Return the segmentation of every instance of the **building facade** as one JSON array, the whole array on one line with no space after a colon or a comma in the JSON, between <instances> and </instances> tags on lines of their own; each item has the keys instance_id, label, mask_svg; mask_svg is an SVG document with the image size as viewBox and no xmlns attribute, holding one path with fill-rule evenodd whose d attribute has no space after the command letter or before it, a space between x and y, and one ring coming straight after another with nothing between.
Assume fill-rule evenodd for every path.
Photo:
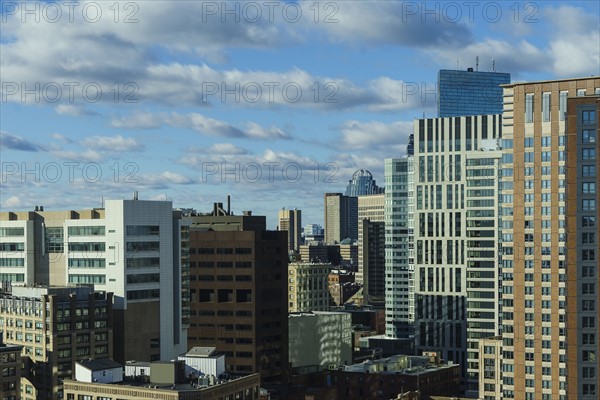
<instances>
[{"instance_id":1,"label":"building facade","mask_svg":"<svg viewBox=\"0 0 600 400\"><path fill-rule=\"evenodd\" d=\"M38 398L63 398L62 380L70 378L76 361L92 358L107 358L113 355L113 293L95 292L91 287L25 287L13 286L12 293L0 295L0 330L4 335L4 341L8 344L22 346L22 354L23 372L21 377L22 399L31 400Z\"/></svg>"},{"instance_id":2,"label":"building facade","mask_svg":"<svg viewBox=\"0 0 600 400\"><path fill-rule=\"evenodd\" d=\"M486 338L479 340L479 400L494 400L502 398L502 336L496 336L494 337Z\"/></svg>"},{"instance_id":3,"label":"building facade","mask_svg":"<svg viewBox=\"0 0 600 400\"><path fill-rule=\"evenodd\" d=\"M340 193L326 193L324 200L325 244L332 244L339 243L345 239L358 240L358 197L346 196Z\"/></svg>"},{"instance_id":4,"label":"building facade","mask_svg":"<svg viewBox=\"0 0 600 400\"><path fill-rule=\"evenodd\" d=\"M298 252L302 241L301 210L296 209L288 210L284 209L280 210L278 215L279 221L278 229L281 231L287 231L288 235L288 250Z\"/></svg>"},{"instance_id":5,"label":"building facade","mask_svg":"<svg viewBox=\"0 0 600 400\"><path fill-rule=\"evenodd\" d=\"M378 195L358 196L358 271L356 274L356 281L363 284L363 293L365 304L374 304L382 306L385 302L385 237L384 194L376 194Z\"/></svg>"},{"instance_id":6,"label":"building facade","mask_svg":"<svg viewBox=\"0 0 600 400\"><path fill-rule=\"evenodd\" d=\"M571 115L567 108L570 98L593 95L600 92L600 77L520 83L504 86L502 193L503 371L503 399L592 399L598 396L597 354L598 350L597 311L593 311L597 282L597 243L583 243L584 233L595 233L587 217L594 217L594 193L583 193L584 184L597 182L598 162L592 149L598 145L593 138L594 125L589 118L585 124L583 111L592 111L593 105L573 102ZM586 240L596 239L586 234Z\"/></svg>"},{"instance_id":7,"label":"building facade","mask_svg":"<svg viewBox=\"0 0 600 400\"><path fill-rule=\"evenodd\" d=\"M299 373L324 369L334 368L352 363L352 343L351 314L342 312L302 312L300 313L290 313L289 318L289 358L291 366Z\"/></svg>"},{"instance_id":8,"label":"building facade","mask_svg":"<svg viewBox=\"0 0 600 400\"><path fill-rule=\"evenodd\" d=\"M461 365L466 391L476 395L478 388L478 340L499 334L499 314L500 292L498 266L499 175L501 123L501 115L474 116L422 119L415 121L415 161L417 165L415 177L415 192L416 196L415 221L416 339L417 352L432 350L441 352L443 359Z\"/></svg>"},{"instance_id":9,"label":"building facade","mask_svg":"<svg viewBox=\"0 0 600 400\"><path fill-rule=\"evenodd\" d=\"M22 346L5 344L3 340L3 332L0 331L0 392L3 400L21 400L21 371L22 365L21 358Z\"/></svg>"},{"instance_id":10,"label":"building facade","mask_svg":"<svg viewBox=\"0 0 600 400\"><path fill-rule=\"evenodd\" d=\"M178 213L173 212L171 202L137 200L137 192L132 200L106 200L103 208L73 211L0 212L0 264L18 264L23 266L2 267L1 279L32 284L56 285L79 284L93 284L96 289L114 293L115 326L114 357L119 362L129 359L146 360L171 359L186 350L186 333L189 308L187 245L187 227L182 225Z\"/></svg>"},{"instance_id":11,"label":"building facade","mask_svg":"<svg viewBox=\"0 0 600 400\"><path fill-rule=\"evenodd\" d=\"M440 70L438 74L438 117L472 116L477 115L501 114L503 110L502 95L502 89L500 85L510 83L510 73L474 71L472 67L465 70Z\"/></svg>"},{"instance_id":12,"label":"building facade","mask_svg":"<svg viewBox=\"0 0 600 400\"><path fill-rule=\"evenodd\" d=\"M263 380L286 380L288 363L287 358L288 262L287 233L279 231L267 231L265 216L206 215L187 217L190 223L191 291L192 299L191 322L187 346L214 346L225 355L228 372L238 375L260 373Z\"/></svg>"},{"instance_id":13,"label":"building facade","mask_svg":"<svg viewBox=\"0 0 600 400\"><path fill-rule=\"evenodd\" d=\"M413 238L414 232L414 173L413 156L402 158L385 160L385 297L386 319L386 335L395 338L412 338L414 334L414 246Z\"/></svg>"},{"instance_id":14,"label":"building facade","mask_svg":"<svg viewBox=\"0 0 600 400\"><path fill-rule=\"evenodd\" d=\"M329 310L331 304L328 286L328 279L332 266L328 263L314 263L301 261L299 262L290 262L288 268L288 294L289 312L312 311L325 311Z\"/></svg>"}]
</instances>

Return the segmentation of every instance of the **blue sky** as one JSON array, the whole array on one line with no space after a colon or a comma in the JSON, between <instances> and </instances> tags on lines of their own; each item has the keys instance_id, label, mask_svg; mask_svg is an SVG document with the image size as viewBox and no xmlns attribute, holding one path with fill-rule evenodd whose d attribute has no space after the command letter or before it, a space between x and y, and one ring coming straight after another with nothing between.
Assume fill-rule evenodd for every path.
<instances>
[{"instance_id":1,"label":"blue sky","mask_svg":"<svg viewBox=\"0 0 600 400\"><path fill-rule=\"evenodd\" d=\"M267 217L269 226L275 227L278 208L298 207L304 211L303 224L323 222L323 193L343 190L355 169L366 168L383 184L383 159L403 155L414 117L435 116L435 83L438 69L474 67L476 55L480 58L479 70L490 71L493 57L497 71L510 72L514 81L566 78L600 74L600 12L598 2L423 2L361 1L252 2L136 1L131 2L81 1L75 4L1 1L0 75L1 85L0 136L0 210L29 210L38 204L50 209L100 207L101 199L128 198L135 189L143 199L171 199L176 207L192 207L205 212L230 193L234 212L250 209Z\"/></svg>"}]
</instances>

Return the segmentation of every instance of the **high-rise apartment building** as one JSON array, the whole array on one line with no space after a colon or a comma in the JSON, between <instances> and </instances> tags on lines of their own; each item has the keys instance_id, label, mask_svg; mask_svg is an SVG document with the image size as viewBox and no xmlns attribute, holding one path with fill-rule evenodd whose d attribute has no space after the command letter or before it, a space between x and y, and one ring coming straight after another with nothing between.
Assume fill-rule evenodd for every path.
<instances>
[{"instance_id":1,"label":"high-rise apartment building","mask_svg":"<svg viewBox=\"0 0 600 400\"><path fill-rule=\"evenodd\" d=\"M348 238L354 240L358 240L358 201L357 197L347 196L337 193L326 193L324 200L325 241L326 244L332 244L339 243L343 240Z\"/></svg>"},{"instance_id":2,"label":"high-rise apartment building","mask_svg":"<svg viewBox=\"0 0 600 400\"><path fill-rule=\"evenodd\" d=\"M385 300L385 229L384 206L384 193L374 195L358 196L358 271L356 275L357 282L363 284L363 294L365 303L384 306Z\"/></svg>"},{"instance_id":3,"label":"high-rise apartment building","mask_svg":"<svg viewBox=\"0 0 600 400\"><path fill-rule=\"evenodd\" d=\"M22 346L23 372L21 378L22 393L21 398L26 400L63 398L62 380L72 377L75 362L80 360L111 357L113 353L113 322L112 293L96 292L91 287L27 287L13 286L12 293L0 293L0 329L3 333L5 343ZM0 364L0 368L4 368L4 364Z\"/></svg>"},{"instance_id":4,"label":"high-rise apartment building","mask_svg":"<svg viewBox=\"0 0 600 400\"><path fill-rule=\"evenodd\" d=\"M503 371L503 399L597 399L599 394L598 345L598 280L597 203L595 188L598 182L597 134L599 125L591 119L594 109L597 122L597 97L586 97L600 92L600 77L520 83L504 86L502 189Z\"/></svg>"},{"instance_id":5,"label":"high-rise apartment building","mask_svg":"<svg viewBox=\"0 0 600 400\"><path fill-rule=\"evenodd\" d=\"M345 195L354 197L361 196L379 194L384 192L384 188L377 186L376 182L373 178L372 173L367 170L361 169L356 171L353 175L346 188Z\"/></svg>"},{"instance_id":6,"label":"high-rise apartment building","mask_svg":"<svg viewBox=\"0 0 600 400\"><path fill-rule=\"evenodd\" d=\"M280 210L278 215L279 221L278 229L281 231L287 231L288 237L288 250L298 252L299 248L302 243L302 239L301 210L296 209L288 210L284 209Z\"/></svg>"},{"instance_id":7,"label":"high-rise apartment building","mask_svg":"<svg viewBox=\"0 0 600 400\"><path fill-rule=\"evenodd\" d=\"M493 337L479 339L479 400L493 400L502 399L502 336L495 336Z\"/></svg>"},{"instance_id":8,"label":"high-rise apartment building","mask_svg":"<svg viewBox=\"0 0 600 400\"><path fill-rule=\"evenodd\" d=\"M474 71L472 67L465 70L440 70L438 74L438 117L451 117L456 116L501 114L503 109L502 100L502 89L500 85L510 83L510 73Z\"/></svg>"},{"instance_id":9,"label":"high-rise apartment building","mask_svg":"<svg viewBox=\"0 0 600 400\"><path fill-rule=\"evenodd\" d=\"M329 274L332 268L331 263L310 262L298 261L296 262L290 262L288 268L288 292L289 312L318 311L328 311L331 304L328 283Z\"/></svg>"},{"instance_id":10,"label":"high-rise apartment building","mask_svg":"<svg viewBox=\"0 0 600 400\"><path fill-rule=\"evenodd\" d=\"M413 246L414 216L414 175L413 156L402 158L385 160L385 283L386 335L395 338L407 339L414 335L414 250Z\"/></svg>"},{"instance_id":11,"label":"high-rise apartment building","mask_svg":"<svg viewBox=\"0 0 600 400\"><path fill-rule=\"evenodd\" d=\"M240 216L231 215L216 204L213 214L185 217L190 225L191 289L192 300L191 321L188 338L188 346L214 346L226 356L226 364L229 372L236 375L246 375L258 372L264 381L286 380L288 365L288 260L287 233L280 231L266 231L266 218L262 216L253 216L249 211Z\"/></svg>"},{"instance_id":12,"label":"high-rise apartment building","mask_svg":"<svg viewBox=\"0 0 600 400\"><path fill-rule=\"evenodd\" d=\"M93 284L96 289L114 293L114 358L121 363L127 360L149 361L172 358L187 350L186 332L189 309L189 267L187 243L188 227L182 224L179 213L173 211L171 202L138 200L135 192L133 200L106 200L103 208L60 211L44 211L41 207L31 212L0 212L0 262L2 266L0 279L31 284L57 285L78 284Z\"/></svg>"},{"instance_id":13,"label":"high-rise apartment building","mask_svg":"<svg viewBox=\"0 0 600 400\"><path fill-rule=\"evenodd\" d=\"M498 220L499 216L498 175L500 158L501 114L473 116L421 119L414 122L416 172L415 177L415 259L416 343L417 351L436 351L441 353L443 359L461 365L463 381L469 394L477 394L479 368L478 341L483 338L497 336L499 332L499 280L497 263L498 253Z\"/></svg>"}]
</instances>

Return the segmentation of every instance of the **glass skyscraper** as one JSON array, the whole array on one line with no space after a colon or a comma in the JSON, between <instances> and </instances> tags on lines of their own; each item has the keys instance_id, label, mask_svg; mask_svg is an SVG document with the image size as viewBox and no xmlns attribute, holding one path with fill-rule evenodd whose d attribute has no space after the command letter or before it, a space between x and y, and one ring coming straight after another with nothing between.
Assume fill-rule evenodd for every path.
<instances>
[{"instance_id":1,"label":"glass skyscraper","mask_svg":"<svg viewBox=\"0 0 600 400\"><path fill-rule=\"evenodd\" d=\"M510 83L510 73L486 72L473 71L473 67L466 70L440 70L438 74L438 95L437 104L439 117L445 117L475 115L501 114L503 108L501 84L506 84Z\"/></svg>"}]
</instances>

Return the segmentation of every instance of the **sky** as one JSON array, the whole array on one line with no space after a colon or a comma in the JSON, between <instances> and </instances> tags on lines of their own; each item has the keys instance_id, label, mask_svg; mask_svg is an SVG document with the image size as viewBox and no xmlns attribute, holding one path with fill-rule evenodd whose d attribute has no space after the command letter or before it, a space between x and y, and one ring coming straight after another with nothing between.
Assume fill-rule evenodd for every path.
<instances>
[{"instance_id":1,"label":"sky","mask_svg":"<svg viewBox=\"0 0 600 400\"><path fill-rule=\"evenodd\" d=\"M368 169L382 186L384 158L403 156L414 119L436 116L436 80L439 69L467 69L479 58L479 71L491 71L494 58L496 72L509 72L514 82L600 75L600 4L595 1L461 1L427 2L373 1L123 1L29 2L0 1L0 211L32 210L38 204L49 210L101 207L103 199L129 199L136 190L140 199L169 200L177 207L211 211L213 202L226 202L227 193L232 196L232 211L252 210L255 215L266 215L269 228L275 228L280 207L302 209L304 223L323 223L323 198L325 192L343 192L355 169Z\"/></svg>"}]
</instances>

